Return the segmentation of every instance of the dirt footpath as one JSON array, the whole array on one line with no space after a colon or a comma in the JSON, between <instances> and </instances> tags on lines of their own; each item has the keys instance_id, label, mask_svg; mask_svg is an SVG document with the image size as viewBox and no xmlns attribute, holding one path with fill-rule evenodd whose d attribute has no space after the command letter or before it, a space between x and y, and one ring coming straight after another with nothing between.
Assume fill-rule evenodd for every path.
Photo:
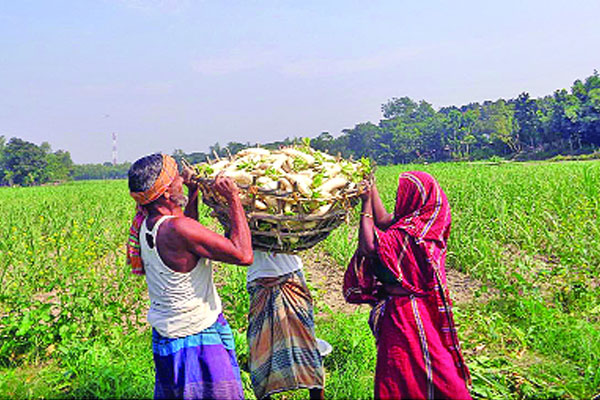
<instances>
[{"instance_id":1,"label":"dirt footpath","mask_svg":"<svg viewBox=\"0 0 600 400\"><path fill-rule=\"evenodd\" d=\"M328 307L334 312L342 312L349 313L353 312L358 308L368 309L369 305L354 305L346 303L342 294L342 289L345 266L337 265L333 259L323 250L318 246L310 251L304 251L299 254L303 261L305 274L317 301L317 308L322 312ZM447 281L451 298L454 304L468 303L474 300L475 296L475 291L481 287L481 283L471 278L467 274L451 269L447 269Z\"/></svg>"}]
</instances>

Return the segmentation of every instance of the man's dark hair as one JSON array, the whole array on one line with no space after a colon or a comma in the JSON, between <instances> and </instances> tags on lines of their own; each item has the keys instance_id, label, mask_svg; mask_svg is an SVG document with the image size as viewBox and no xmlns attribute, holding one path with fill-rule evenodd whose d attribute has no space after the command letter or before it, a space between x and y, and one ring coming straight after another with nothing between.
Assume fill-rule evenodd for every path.
<instances>
[{"instance_id":1,"label":"man's dark hair","mask_svg":"<svg viewBox=\"0 0 600 400\"><path fill-rule=\"evenodd\" d=\"M130 192L142 192L150 189L158 177L162 169L163 163L163 156L159 153L149 155L141 158L132 164L128 172L128 183Z\"/></svg>"}]
</instances>

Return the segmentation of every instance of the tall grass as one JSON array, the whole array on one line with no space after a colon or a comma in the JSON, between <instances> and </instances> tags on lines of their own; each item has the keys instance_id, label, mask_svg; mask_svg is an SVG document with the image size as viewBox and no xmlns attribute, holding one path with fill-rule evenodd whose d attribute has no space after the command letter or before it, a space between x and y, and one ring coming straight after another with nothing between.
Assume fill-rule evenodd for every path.
<instances>
[{"instance_id":1,"label":"tall grass","mask_svg":"<svg viewBox=\"0 0 600 400\"><path fill-rule=\"evenodd\" d=\"M447 194L452 208L453 221L447 266L464 272L484 284L478 292L488 291L486 300L456 306L455 312L465 353L474 378L473 394L482 397L526 398L589 397L600 391L599 359L600 349L600 195L600 162L575 162L487 165L459 164L383 167L377 171L377 184L387 209L392 210L399 171L422 169L436 176ZM72 183L58 187L0 188L0 323L0 398L130 398L151 397L153 388L153 370L149 329L145 319L147 300L144 280L131 275L125 266L123 245L134 208L124 181ZM364 311L350 314L328 312L317 319L317 334L334 345L334 352L325 359L328 398L372 398L375 351ZM216 274L227 317L235 333L238 356L243 369L247 361L245 268L220 265ZM357 212L349 225L338 228L321 246L338 264L341 274L356 246ZM242 372L247 398L253 398L247 371ZM203 223L214 224L203 206L200 213ZM306 398L306 392L278 397Z\"/></svg>"}]
</instances>

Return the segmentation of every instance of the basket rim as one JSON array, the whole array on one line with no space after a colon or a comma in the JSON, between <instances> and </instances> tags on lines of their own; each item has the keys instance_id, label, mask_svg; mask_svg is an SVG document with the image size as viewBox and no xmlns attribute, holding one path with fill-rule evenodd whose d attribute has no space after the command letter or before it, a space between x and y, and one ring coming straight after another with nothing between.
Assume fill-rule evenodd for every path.
<instances>
[{"instance_id":1,"label":"basket rim","mask_svg":"<svg viewBox=\"0 0 600 400\"><path fill-rule=\"evenodd\" d=\"M253 193L256 195L271 196L288 202L317 201L334 202L334 201L357 197L362 194L362 188L359 183L356 183L357 188L349 190L341 190L341 194L340 194L326 198L310 198L301 196L297 191L285 191L278 189L274 189L270 190L262 188L257 185L243 185L233 181L239 189ZM202 190L207 192L213 194L212 186L215 182L215 178L204 178L196 176L192 178L192 181L199 185ZM368 180L369 182L373 183L373 176L370 176Z\"/></svg>"}]
</instances>

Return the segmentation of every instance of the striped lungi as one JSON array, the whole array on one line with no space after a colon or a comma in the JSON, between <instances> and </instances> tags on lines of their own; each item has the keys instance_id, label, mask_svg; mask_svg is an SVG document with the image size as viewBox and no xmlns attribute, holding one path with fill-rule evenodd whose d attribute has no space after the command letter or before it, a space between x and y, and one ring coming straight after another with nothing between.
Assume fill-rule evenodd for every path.
<instances>
[{"instance_id":1,"label":"striped lungi","mask_svg":"<svg viewBox=\"0 0 600 400\"><path fill-rule=\"evenodd\" d=\"M257 398L261 399L274 393L303 388L323 388L324 380L322 361L315 338L312 302L312 298L305 282L302 272L299 270L282 276L273 278L260 278L249 282L247 288L250 295L249 325L247 335L250 353L249 366L253 388Z\"/></svg>"},{"instance_id":2,"label":"striped lungi","mask_svg":"<svg viewBox=\"0 0 600 400\"><path fill-rule=\"evenodd\" d=\"M153 349L156 372L155 381L155 399L244 399L239 367L236 358L233 333L221 313L213 325L197 334L179 338L169 338L163 337L153 328Z\"/></svg>"}]
</instances>

